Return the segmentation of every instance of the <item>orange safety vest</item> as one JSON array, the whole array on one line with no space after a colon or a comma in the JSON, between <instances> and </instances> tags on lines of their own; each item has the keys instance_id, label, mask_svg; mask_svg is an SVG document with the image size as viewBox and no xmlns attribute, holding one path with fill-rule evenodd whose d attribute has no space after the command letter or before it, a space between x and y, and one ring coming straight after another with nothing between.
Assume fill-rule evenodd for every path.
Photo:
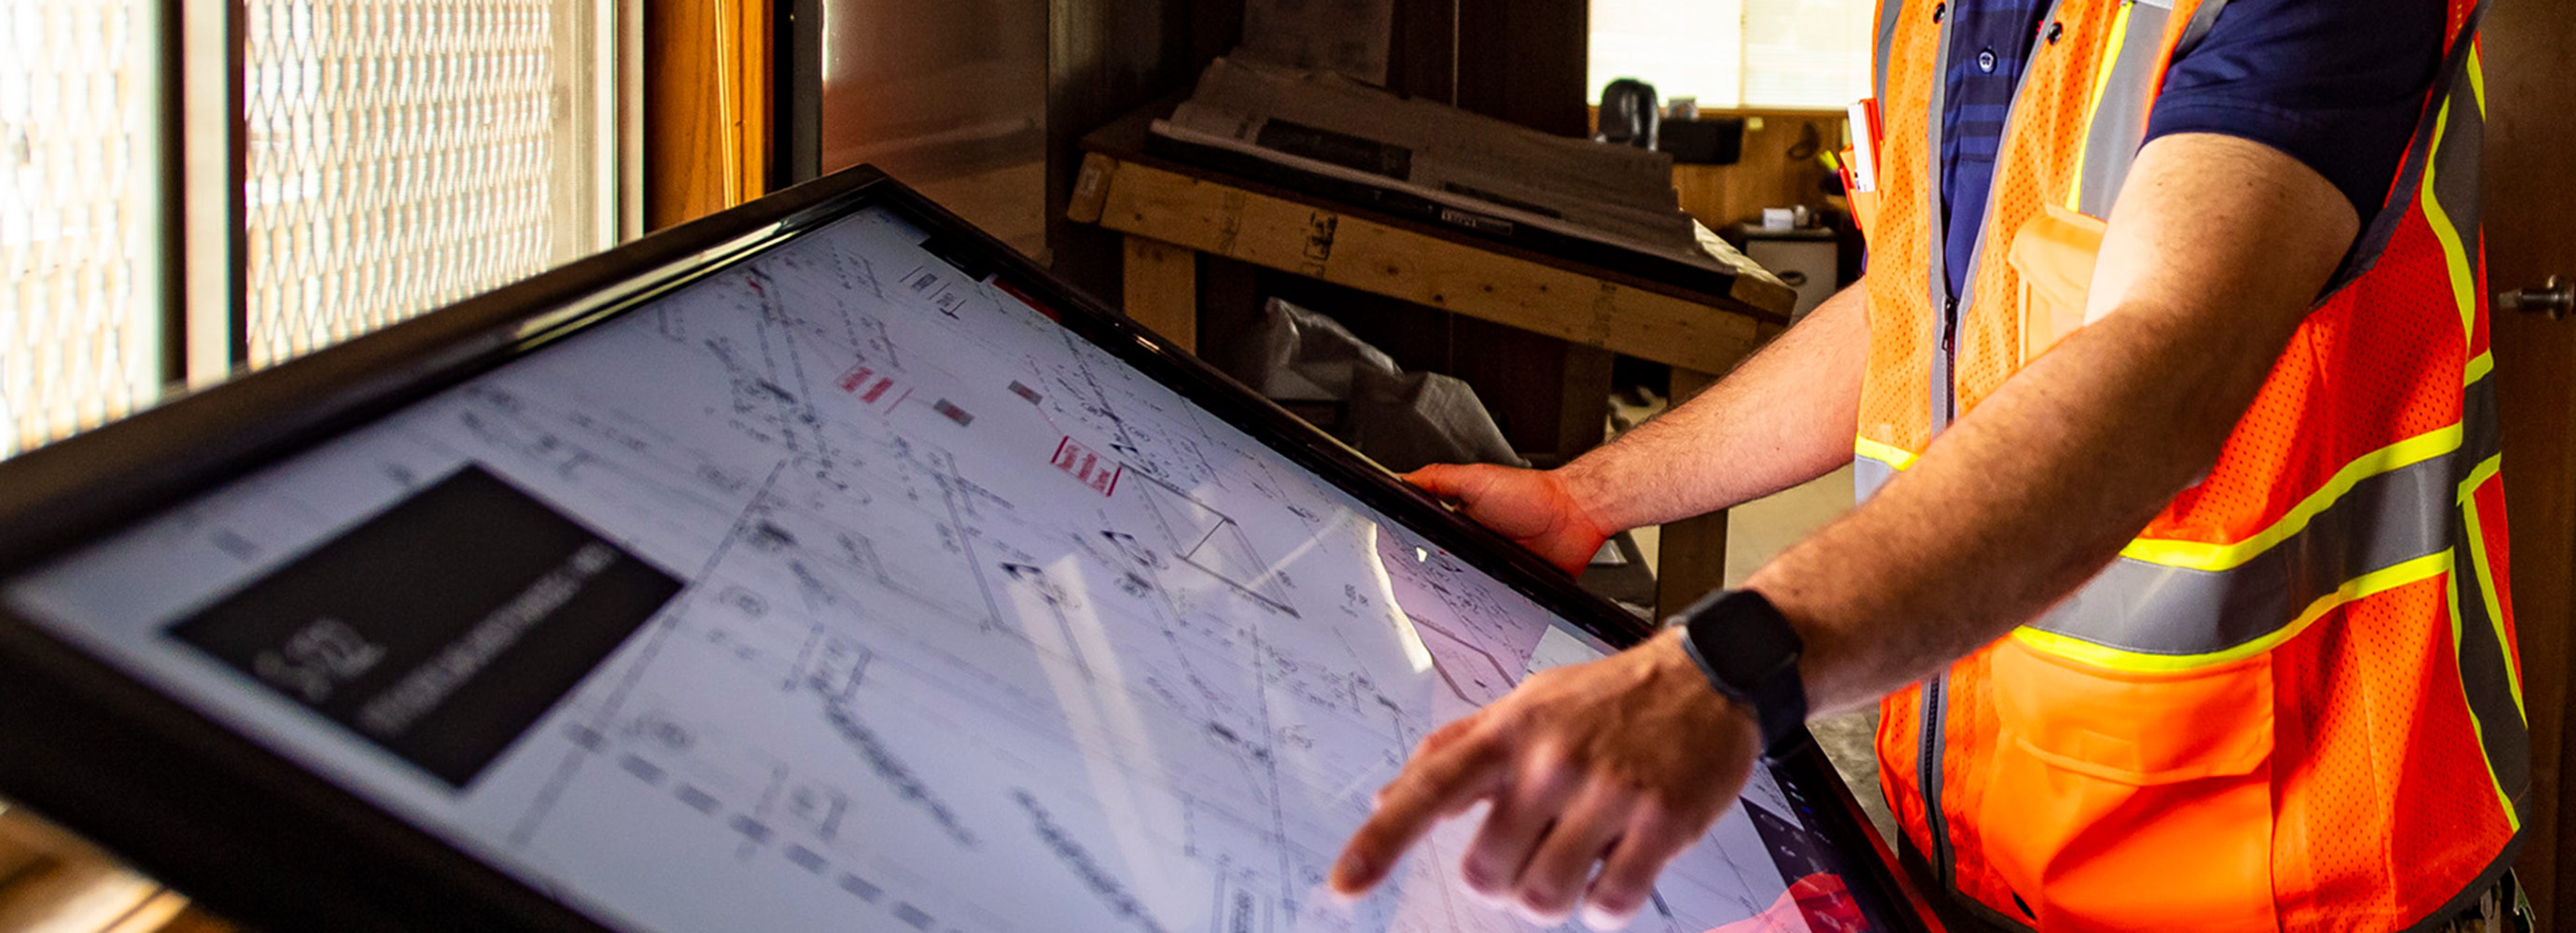
<instances>
[{"instance_id":1,"label":"orange safety vest","mask_svg":"<svg viewBox=\"0 0 2576 933\"><path fill-rule=\"evenodd\" d=\"M2389 198L2326 298L2309 314L2205 479L2176 497L2103 573L2041 618L1885 701L1878 745L1885 791L1903 832L1941 881L1991 919L2043 929L2394 931L2445 918L2509 863L2528 813L2529 753L2511 611L2478 201L2484 89L2474 41L2481 0L2450 0L2445 64ZM2080 326L2103 222L2137 152L2167 64L2209 30L2225 0L2057 0L2007 118L1980 250L1954 308L1947 299L1936 171L1949 19L1935 0L1879 0L1874 192L1854 193L1872 251L1867 280L1871 346L1857 429L1863 496L1911 464L1946 424L1974 409L2037 355Z\"/></svg>"}]
</instances>

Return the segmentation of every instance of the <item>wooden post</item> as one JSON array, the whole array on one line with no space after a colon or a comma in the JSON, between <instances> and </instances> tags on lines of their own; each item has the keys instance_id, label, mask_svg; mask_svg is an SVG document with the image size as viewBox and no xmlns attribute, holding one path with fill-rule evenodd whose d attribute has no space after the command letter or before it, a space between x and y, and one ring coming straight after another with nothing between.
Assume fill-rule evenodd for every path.
<instances>
[{"instance_id":1,"label":"wooden post","mask_svg":"<svg viewBox=\"0 0 2576 933\"><path fill-rule=\"evenodd\" d=\"M1131 234L1125 240L1124 309L1128 316L1181 348L1195 353L1197 348L1197 254L1190 249Z\"/></svg>"},{"instance_id":2,"label":"wooden post","mask_svg":"<svg viewBox=\"0 0 2576 933\"><path fill-rule=\"evenodd\" d=\"M1728 525L1728 514L1724 510L1662 526L1657 579L1657 612L1659 620L1687 607L1693 601L1725 584ZM1714 383L1717 377L1709 373L1675 367L1672 372L1670 405L1675 409Z\"/></svg>"}]
</instances>

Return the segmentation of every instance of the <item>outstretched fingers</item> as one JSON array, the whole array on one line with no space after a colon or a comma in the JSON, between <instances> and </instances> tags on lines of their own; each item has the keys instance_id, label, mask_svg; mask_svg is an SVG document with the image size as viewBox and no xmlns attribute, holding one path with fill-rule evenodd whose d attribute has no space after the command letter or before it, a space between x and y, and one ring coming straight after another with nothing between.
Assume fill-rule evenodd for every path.
<instances>
[{"instance_id":1,"label":"outstretched fingers","mask_svg":"<svg viewBox=\"0 0 2576 933\"><path fill-rule=\"evenodd\" d=\"M1532 756L1519 764L1509 785L1501 790L1461 861L1461 878L1472 891L1499 905L1507 900L1523 869L1582 785L1579 773L1543 757Z\"/></svg>"},{"instance_id":2,"label":"outstretched fingers","mask_svg":"<svg viewBox=\"0 0 2576 933\"><path fill-rule=\"evenodd\" d=\"M1330 873L1329 884L1336 893L1351 897L1365 892L1384 880L1398 859L1440 819L1461 812L1478 800L1492 795L1505 783L1509 762L1505 747L1490 735L1472 735L1451 740L1416 757L1378 796L1378 808L1353 836Z\"/></svg>"},{"instance_id":3,"label":"outstretched fingers","mask_svg":"<svg viewBox=\"0 0 2576 933\"><path fill-rule=\"evenodd\" d=\"M1579 791L1530 858L1514 885L1514 903L1531 920L1547 927L1561 924L1571 915L1596 864L1629 827L1641 796L1637 791L1607 781L1593 781Z\"/></svg>"},{"instance_id":4,"label":"outstretched fingers","mask_svg":"<svg viewBox=\"0 0 2576 933\"><path fill-rule=\"evenodd\" d=\"M1612 847L1587 892L1582 913L1584 922L1597 931L1610 931L1625 928L1653 895L1655 882L1662 869L1699 837L1701 829L1664 807L1650 803L1635 810L1623 834Z\"/></svg>"}]
</instances>

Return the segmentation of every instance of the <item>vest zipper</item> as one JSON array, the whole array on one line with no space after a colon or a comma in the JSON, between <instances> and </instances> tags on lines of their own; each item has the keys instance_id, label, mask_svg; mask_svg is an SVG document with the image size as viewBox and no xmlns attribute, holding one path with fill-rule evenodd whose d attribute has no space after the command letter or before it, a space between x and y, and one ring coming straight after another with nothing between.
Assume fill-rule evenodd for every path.
<instances>
[{"instance_id":1,"label":"vest zipper","mask_svg":"<svg viewBox=\"0 0 2576 933\"><path fill-rule=\"evenodd\" d=\"M1932 251L1934 283L1943 308L1940 378L1933 400L1933 433L1937 436L1957 415L1956 370L1957 330L1964 306L1972 305L1998 205L1994 195L2003 170L2000 145L1995 170L1988 178L1985 208L1978 222L1978 239L1955 294L1948 286L1946 262L1949 217L1938 213L1939 197L1933 197L1941 238ZM2006 110L2001 140L2012 140L2021 115L2020 104L2029 77L2052 47L2034 36ZM1950 28L1957 18L1952 16L1940 24L1939 58L1945 71L1935 84L1932 143L1933 163L1937 166L1943 140L1941 129L1946 102L1946 71L1950 47ZM2066 0L2050 0L2040 22L2057 22ZM1940 183L1937 174L1933 182L1936 192Z\"/></svg>"},{"instance_id":2,"label":"vest zipper","mask_svg":"<svg viewBox=\"0 0 2576 933\"><path fill-rule=\"evenodd\" d=\"M1950 289L1945 268L1949 218L1943 209L1938 168L1943 145L1946 89L1954 16L1937 20L1938 37L1935 56L1941 70L1935 77L1931 98L1929 163L1932 167L1930 209L1933 230L1941 235L1930 247L1931 286L1942 315L1938 357L1932 374L1931 433L1937 436L1957 415L1956 375L1957 333L1964 295L1972 300L1997 206L1994 197L1997 176L1989 176L1985 210L1979 222L1979 240L1956 295ZM1947 671L1924 682L1921 695L1917 783L1922 797L1933 850L1927 854L1938 882L1956 891L1955 854L1941 806L1944 741L1944 699ZM2030 74L2049 47L2034 40L2019 75L2004 120L2003 139L2011 140L2020 114L2021 97ZM2050 0L2041 22L2055 22L2066 0Z\"/></svg>"},{"instance_id":3,"label":"vest zipper","mask_svg":"<svg viewBox=\"0 0 2576 933\"><path fill-rule=\"evenodd\" d=\"M1926 822L1932 845L1929 854L1934 877L1945 885L1953 885L1953 853L1941 805L1942 761L1944 729L1943 690L1947 676L1945 672L1923 682L1918 725L1919 749L1917 781L1925 808Z\"/></svg>"},{"instance_id":4,"label":"vest zipper","mask_svg":"<svg viewBox=\"0 0 2576 933\"><path fill-rule=\"evenodd\" d=\"M1940 422L1945 426L1957 417L1956 381L1957 335L1959 320L1959 301L1955 296L1944 300L1940 350L1944 364L1941 396L1936 401L1941 413Z\"/></svg>"}]
</instances>

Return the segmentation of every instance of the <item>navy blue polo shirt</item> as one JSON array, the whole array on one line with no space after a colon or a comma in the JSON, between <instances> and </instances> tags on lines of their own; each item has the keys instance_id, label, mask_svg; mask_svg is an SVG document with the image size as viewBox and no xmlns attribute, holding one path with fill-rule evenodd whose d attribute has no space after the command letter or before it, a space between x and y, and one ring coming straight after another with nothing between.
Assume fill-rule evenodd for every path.
<instances>
[{"instance_id":1,"label":"navy blue polo shirt","mask_svg":"<svg viewBox=\"0 0 2576 933\"><path fill-rule=\"evenodd\" d=\"M2145 140L2176 133L2220 133L2269 145L2305 162L2341 190L2366 225L2385 199L2443 55L2446 0L2230 0L2202 42L2172 64L2149 119ZM2006 114L2031 51L2046 27L2047 0L1949 0L1945 15L1954 17L1947 69L1941 180L1945 219L1946 265L1954 298L1976 248Z\"/></svg>"}]
</instances>

